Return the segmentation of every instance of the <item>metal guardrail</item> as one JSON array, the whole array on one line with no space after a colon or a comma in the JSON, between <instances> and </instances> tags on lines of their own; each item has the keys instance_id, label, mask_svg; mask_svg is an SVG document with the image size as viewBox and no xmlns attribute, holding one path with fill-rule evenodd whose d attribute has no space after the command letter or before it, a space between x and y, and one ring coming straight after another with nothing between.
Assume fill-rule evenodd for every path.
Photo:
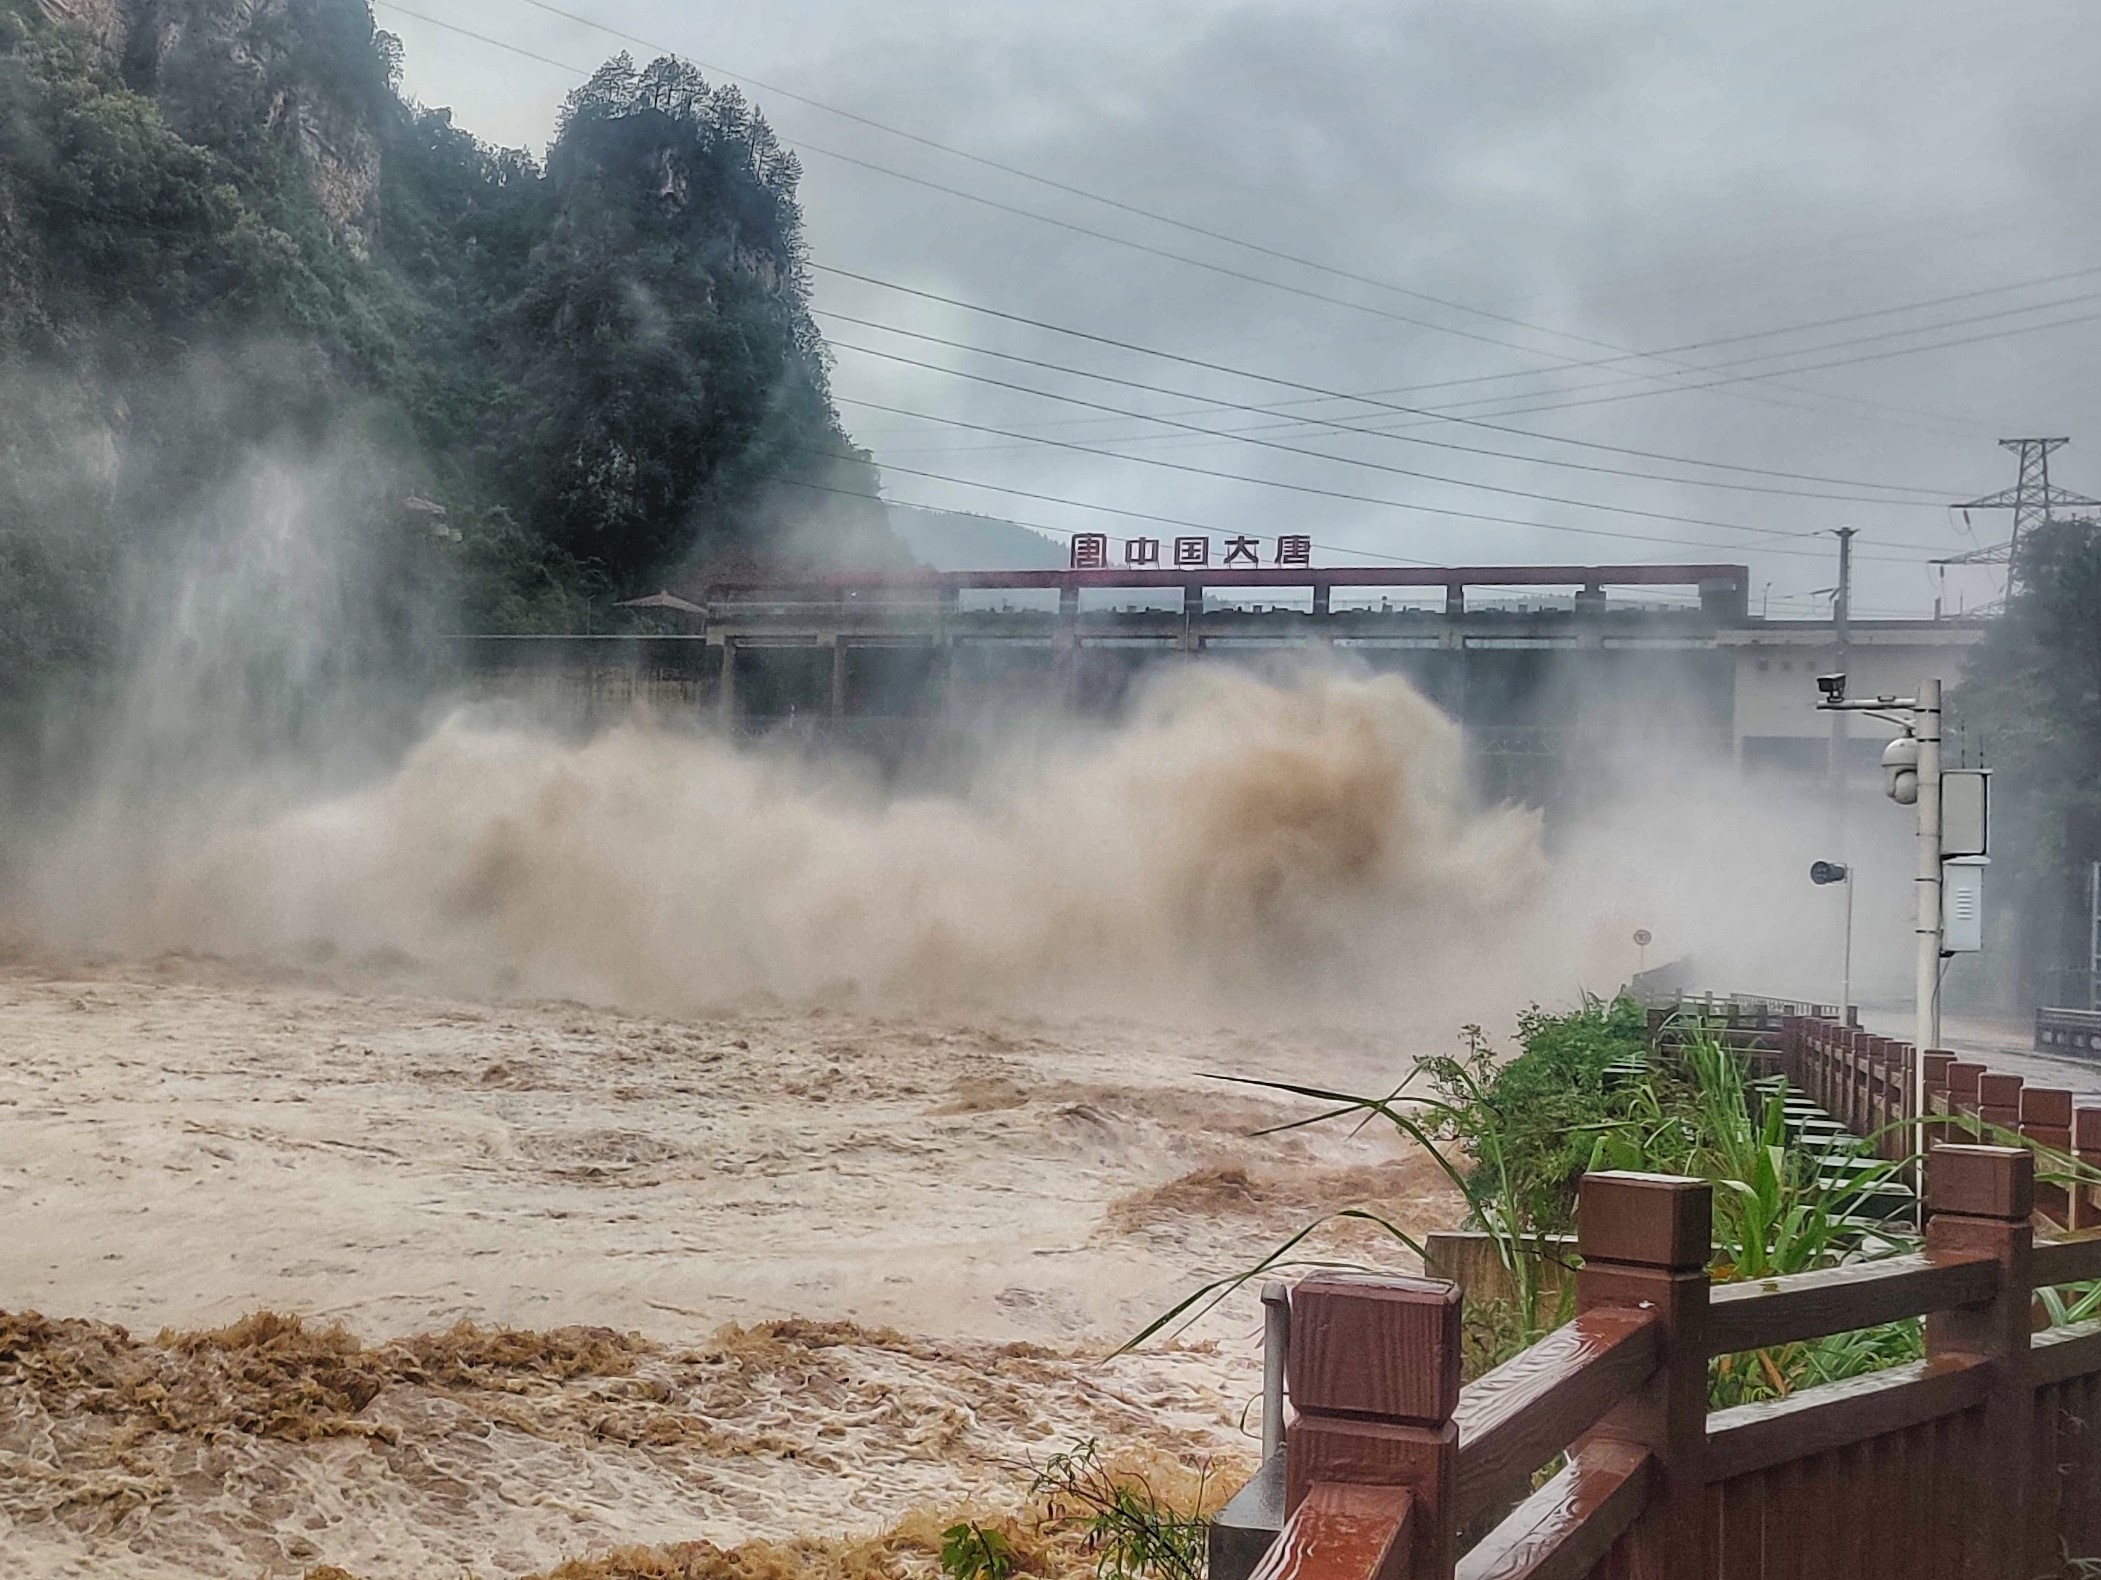
<instances>
[{"instance_id":1,"label":"metal guardrail","mask_svg":"<svg viewBox=\"0 0 2101 1580\"><path fill-rule=\"evenodd\" d=\"M2101 1060L2101 1011L2085 1010L2061 1007L2039 1007L2036 1012L2034 1041L2035 1051L2070 1057Z\"/></svg>"}]
</instances>

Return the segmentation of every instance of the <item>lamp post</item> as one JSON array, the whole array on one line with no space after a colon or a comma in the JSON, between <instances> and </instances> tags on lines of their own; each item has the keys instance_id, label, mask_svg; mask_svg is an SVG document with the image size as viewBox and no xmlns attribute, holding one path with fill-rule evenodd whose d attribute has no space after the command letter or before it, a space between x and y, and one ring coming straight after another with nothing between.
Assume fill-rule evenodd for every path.
<instances>
[{"instance_id":1,"label":"lamp post","mask_svg":"<svg viewBox=\"0 0 2101 1580\"><path fill-rule=\"evenodd\" d=\"M1821 886L1837 883L1843 884L1845 897L1842 978L1842 989L1839 1002L1839 1017L1841 1024L1851 1024L1851 1008L1850 985L1853 926L1853 871L1849 864L1820 861L1812 862L1810 873L1812 883Z\"/></svg>"}]
</instances>

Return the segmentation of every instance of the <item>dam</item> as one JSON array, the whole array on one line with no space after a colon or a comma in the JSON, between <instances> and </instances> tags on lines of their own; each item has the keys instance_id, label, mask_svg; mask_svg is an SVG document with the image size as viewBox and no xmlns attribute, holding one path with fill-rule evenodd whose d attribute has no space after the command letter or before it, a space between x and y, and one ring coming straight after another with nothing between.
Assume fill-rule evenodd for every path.
<instances>
[{"instance_id":1,"label":"dam","mask_svg":"<svg viewBox=\"0 0 2101 1580\"><path fill-rule=\"evenodd\" d=\"M1613 566L1287 567L1002 569L783 576L700 575L636 605L657 629L647 634L457 637L453 651L469 694L529 701L536 711L591 726L639 706L752 735L788 730L890 756L907 753L989 717L1054 706L1107 717L1155 665L1185 662L1271 663L1320 652L1379 673L1400 673L1464 727L1484 787L1497 794L1553 805L1579 780L1587 754L1649 741L1726 757L1748 773L1874 783L1881 736L1834 737L1830 716L1815 712L1815 675L1847 668L1857 695L1906 691L1926 673L1954 682L1984 623L1963 618L1830 621L1765 619L1751 612L1747 568L1726 563Z\"/></svg>"}]
</instances>

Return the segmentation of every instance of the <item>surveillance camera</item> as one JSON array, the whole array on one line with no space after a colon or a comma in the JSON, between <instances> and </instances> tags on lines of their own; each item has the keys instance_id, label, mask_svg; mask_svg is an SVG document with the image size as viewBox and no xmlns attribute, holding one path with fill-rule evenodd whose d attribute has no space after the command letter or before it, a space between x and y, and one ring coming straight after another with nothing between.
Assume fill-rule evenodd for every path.
<instances>
[{"instance_id":1,"label":"surveillance camera","mask_svg":"<svg viewBox=\"0 0 2101 1580\"><path fill-rule=\"evenodd\" d=\"M1821 675L1816 678L1816 683L1827 704L1841 703L1845 697L1847 677L1844 673Z\"/></svg>"}]
</instances>

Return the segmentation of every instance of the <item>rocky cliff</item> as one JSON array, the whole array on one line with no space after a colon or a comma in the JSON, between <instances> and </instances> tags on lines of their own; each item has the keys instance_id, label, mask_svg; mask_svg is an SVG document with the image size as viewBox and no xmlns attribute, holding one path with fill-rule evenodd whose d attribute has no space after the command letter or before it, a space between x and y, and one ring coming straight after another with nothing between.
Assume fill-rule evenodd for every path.
<instances>
[{"instance_id":1,"label":"rocky cliff","mask_svg":"<svg viewBox=\"0 0 2101 1580\"><path fill-rule=\"evenodd\" d=\"M170 126L188 141L227 152L282 153L291 157L338 238L360 258L371 255L380 215L381 140L378 120L388 109L385 56L373 56L369 27L359 27L352 8L316 0L34 0L43 15L89 39L98 64L157 105Z\"/></svg>"},{"instance_id":2,"label":"rocky cliff","mask_svg":"<svg viewBox=\"0 0 2101 1580\"><path fill-rule=\"evenodd\" d=\"M548 160L487 144L395 91L399 47L375 26L366 0L0 0L0 707L21 672L57 666L122 640L125 621L110 593L127 561L176 554L235 515L257 465L326 472L328 507L359 551L405 538L403 498L443 507L442 566L429 568L427 522L414 574L467 630L603 630L617 600L664 586L688 566L736 553L757 561L894 562L908 558L883 517L875 470L845 435L831 404L824 347L809 309L795 162L748 100L676 61L610 61L568 99Z\"/></svg>"}]
</instances>

